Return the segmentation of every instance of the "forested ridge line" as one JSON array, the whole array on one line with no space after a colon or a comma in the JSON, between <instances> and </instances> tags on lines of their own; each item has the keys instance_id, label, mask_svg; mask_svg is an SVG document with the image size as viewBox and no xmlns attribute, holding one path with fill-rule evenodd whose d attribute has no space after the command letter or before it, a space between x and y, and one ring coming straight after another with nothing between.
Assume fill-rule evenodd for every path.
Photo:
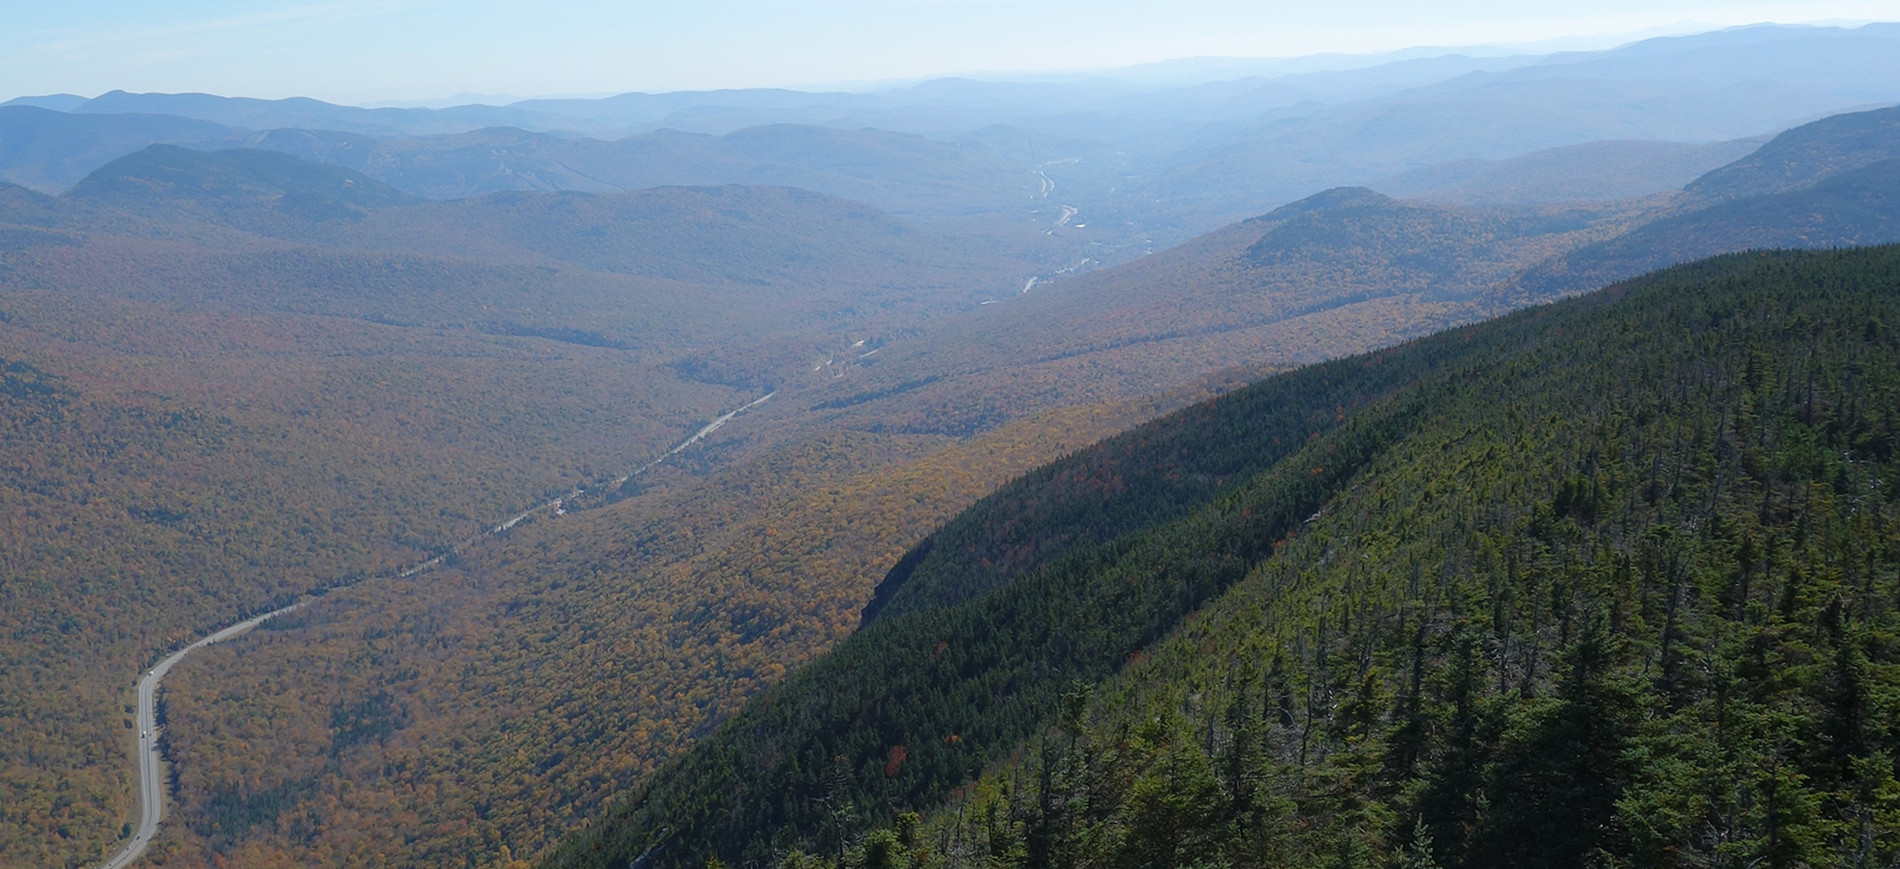
<instances>
[{"instance_id":1,"label":"forested ridge line","mask_svg":"<svg viewBox=\"0 0 1900 869\"><path fill-rule=\"evenodd\" d=\"M609 816L570 838L549 865L702 865L711 856L748 865L1318 865L1883 865L1900 850L1895 793L1900 511L1900 249L1812 254L1750 253L1703 262L1331 366L1415 365L1423 375L1389 399L1363 403L1294 454L1173 521L1074 549L964 602L883 617L731 720ZM1044 470L1041 498L1103 500L1077 478ZM1200 571L1239 573L1208 585L1179 581ZM1177 414L1218 414L1234 395Z\"/></svg>"},{"instance_id":2,"label":"forested ridge line","mask_svg":"<svg viewBox=\"0 0 1900 869\"><path fill-rule=\"evenodd\" d=\"M962 559L974 566L948 580L929 574L897 593L929 602L891 613L761 698L678 763L658 771L632 812L641 822L618 829L668 827L671 845L665 864L697 862L678 855L743 848L750 857L802 843L836 801L824 794L845 782L862 794L886 794L893 788L882 770L893 763L913 771L901 796L907 802L934 801L1012 747L1040 721L1040 706L1077 675L1099 679L1197 605L1236 580L1265 552L1230 537L1235 515L1253 539L1273 539L1312 513L1347 475L1353 455L1369 455L1417 412L1413 402L1393 398L1441 359L1386 351L1305 368L1198 405L1038 470L974 507L938 535L989 537L988 543L924 544L931 555ZM1177 551L1171 535L1218 534L1230 544L1200 562ZM1151 571L1167 576L1150 587L1113 588L1094 579L1105 570L1128 576ZM1006 549L1028 581L998 588L993 566ZM875 813L853 810L847 830L875 822ZM609 847L630 857L647 846L623 839ZM1348 425L1347 407L1372 406ZM893 762L891 747L902 745L904 757ZM1013 538L1039 544L1024 550Z\"/></svg>"},{"instance_id":3,"label":"forested ridge line","mask_svg":"<svg viewBox=\"0 0 1900 869\"><path fill-rule=\"evenodd\" d=\"M867 865L1816 866L1889 865L1900 852L1900 818L1894 800L1900 702L1900 461L1900 344L1891 326L1900 307L1900 250L1884 248L1831 254L1745 254L1673 270L1600 294L1596 311L1566 305L1519 314L1521 349L1470 365L1464 389L1358 480L1282 553L1116 678L1049 707L1046 730L928 822L908 817L862 841L845 861Z\"/></svg>"}]
</instances>

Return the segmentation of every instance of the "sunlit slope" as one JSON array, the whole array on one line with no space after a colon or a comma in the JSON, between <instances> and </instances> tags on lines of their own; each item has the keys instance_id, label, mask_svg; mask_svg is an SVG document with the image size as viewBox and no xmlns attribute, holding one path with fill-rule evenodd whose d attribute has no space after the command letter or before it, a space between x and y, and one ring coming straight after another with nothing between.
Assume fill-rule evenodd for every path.
<instances>
[{"instance_id":1,"label":"sunlit slope","mask_svg":"<svg viewBox=\"0 0 1900 869\"><path fill-rule=\"evenodd\" d=\"M1486 315L1487 293L1553 254L1614 236L1643 218L1647 212L1626 206L1552 207L1526 210L1460 207L1403 202L1357 187L1324 192L1123 266L1031 286L931 332L884 348L862 391L905 389L943 409L943 418L981 417L986 408L1030 395L1088 396L1092 391L1136 386L1155 391L1223 367L1309 362L1392 343ZM945 375L989 368L980 391Z\"/></svg>"},{"instance_id":2,"label":"sunlit slope","mask_svg":"<svg viewBox=\"0 0 1900 869\"><path fill-rule=\"evenodd\" d=\"M1834 175L1900 156L1900 106L1835 115L1782 132L1758 150L1727 165L1711 171L1689 184L1686 190L1698 199L1714 202L1803 189Z\"/></svg>"},{"instance_id":3,"label":"sunlit slope","mask_svg":"<svg viewBox=\"0 0 1900 869\"><path fill-rule=\"evenodd\" d=\"M549 859L550 865L618 865L645 853L653 866L772 860L794 849L835 856L897 810L947 808L901 848L951 863L1059 860L1297 866L1343 852L1383 861L1420 848L1442 865L1577 865L1596 848L1645 863L1698 852L1799 859L1896 847L1878 793L1893 779L1891 718L1895 584L1900 582L1898 467L1900 251L1863 252L1737 256L1682 268L1567 302L1283 376L1183 412L1144 431L1225 432L1235 454L1280 424L1312 429L1289 454L1201 496L1198 508L1097 543L1083 529L1176 497L1167 486L1119 486L1118 457L1139 467L1203 461L1185 442L1116 440L1022 481L945 530L971 566L1010 558L1022 567L999 579L966 571L906 582L975 592L894 610L764 696ZM1364 384L1363 396L1316 425L1303 404L1265 401L1276 389L1315 400L1327 383ZM1044 558L1016 554L1012 525L1048 524L1044 538L1080 541ZM1771 793L1809 807L1797 816L1762 807ZM1059 702L1077 681L1100 688Z\"/></svg>"}]
</instances>

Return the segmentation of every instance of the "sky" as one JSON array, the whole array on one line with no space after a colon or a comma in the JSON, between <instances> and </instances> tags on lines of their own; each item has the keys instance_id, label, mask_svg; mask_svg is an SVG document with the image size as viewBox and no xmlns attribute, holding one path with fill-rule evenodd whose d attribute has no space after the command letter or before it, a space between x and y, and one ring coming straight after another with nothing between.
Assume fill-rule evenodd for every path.
<instances>
[{"instance_id":1,"label":"sky","mask_svg":"<svg viewBox=\"0 0 1900 869\"><path fill-rule=\"evenodd\" d=\"M623 2L440 0L167 0L0 0L0 101L19 95L72 93L90 97L115 88L138 92L199 92L267 98L306 96L347 104L433 99L457 94L596 95L624 92L905 81L950 74L1092 70L1185 57L1293 57L1325 52L1372 54L1421 45L1454 46L1537 43L1569 37L1595 38L1601 48L1605 37L1688 32L1753 23L1853 22L1900 19L1893 0L1597 0L1587 3L1534 0L1173 0L627 0Z\"/></svg>"}]
</instances>

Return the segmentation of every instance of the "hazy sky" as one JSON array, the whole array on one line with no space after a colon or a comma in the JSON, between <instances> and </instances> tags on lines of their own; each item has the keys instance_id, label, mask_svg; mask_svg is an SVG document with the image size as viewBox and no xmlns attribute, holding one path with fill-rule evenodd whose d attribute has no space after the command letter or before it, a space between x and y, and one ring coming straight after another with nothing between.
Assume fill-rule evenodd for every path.
<instances>
[{"instance_id":1,"label":"hazy sky","mask_svg":"<svg viewBox=\"0 0 1900 869\"><path fill-rule=\"evenodd\" d=\"M1533 42L1552 38L1687 29L1685 22L1722 26L1759 22L1863 21L1899 19L1892 0L1592 0L1588 3L1533 0L1172 0L686 0L621 2L436 0L168 0L0 0L0 98L67 91L87 96L114 89L276 97L303 95L350 103L439 97L457 93L580 94L901 79L960 72L1093 69L1190 56L1288 57L1321 52L1371 53L1411 46Z\"/></svg>"}]
</instances>

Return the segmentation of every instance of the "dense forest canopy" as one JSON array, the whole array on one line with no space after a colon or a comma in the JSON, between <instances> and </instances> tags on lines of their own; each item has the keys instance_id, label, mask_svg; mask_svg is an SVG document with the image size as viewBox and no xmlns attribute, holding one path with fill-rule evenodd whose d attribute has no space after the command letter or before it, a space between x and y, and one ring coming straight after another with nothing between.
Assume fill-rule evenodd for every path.
<instances>
[{"instance_id":1,"label":"dense forest canopy","mask_svg":"<svg viewBox=\"0 0 1900 869\"><path fill-rule=\"evenodd\" d=\"M1893 670L1900 665L1900 335L1900 248L1834 253L1737 255L1668 271L1596 294L1287 375L1203 404L1022 479L950 524L912 557L887 614L761 698L550 858L549 865L701 865L712 857L740 865L1439 865L1882 865L1900 855ZM1121 472L1175 466L1163 480L1234 463L1194 441L1243 443L1287 423L1311 433L1226 486L1204 487L1184 514L1177 487L1122 484ZM1324 424L1299 403L1338 384L1360 392ZM1088 540L1097 515L1143 515L1151 503L1165 520ZM1075 540L1062 551L1024 556L1010 539ZM909 588L971 586L899 608Z\"/></svg>"}]
</instances>

